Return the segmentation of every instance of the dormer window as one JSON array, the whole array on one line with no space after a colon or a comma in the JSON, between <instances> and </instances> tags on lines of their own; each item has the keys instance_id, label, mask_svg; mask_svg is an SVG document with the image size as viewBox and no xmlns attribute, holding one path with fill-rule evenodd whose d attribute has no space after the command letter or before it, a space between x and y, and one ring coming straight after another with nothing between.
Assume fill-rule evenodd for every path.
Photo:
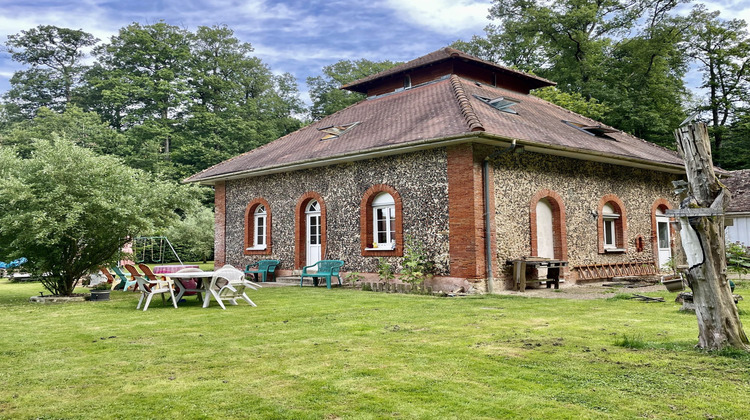
<instances>
[{"instance_id":1,"label":"dormer window","mask_svg":"<svg viewBox=\"0 0 750 420\"><path fill-rule=\"evenodd\" d=\"M355 126L359 124L359 122L350 123L350 124L330 126L317 129L325 134L320 140L322 141L337 138L345 133Z\"/></svg>"},{"instance_id":2,"label":"dormer window","mask_svg":"<svg viewBox=\"0 0 750 420\"><path fill-rule=\"evenodd\" d=\"M408 89L412 87L412 84L410 75L405 75L404 79L403 84L404 89Z\"/></svg>"},{"instance_id":3,"label":"dormer window","mask_svg":"<svg viewBox=\"0 0 750 420\"><path fill-rule=\"evenodd\" d=\"M489 98L477 95L472 95L476 98L498 110L509 113L514 114L518 114L512 107L521 101L503 97Z\"/></svg>"},{"instance_id":4,"label":"dormer window","mask_svg":"<svg viewBox=\"0 0 750 420\"><path fill-rule=\"evenodd\" d=\"M606 134L608 133L615 133L619 131L617 130L605 127L601 125L588 125L571 121L562 120L564 123L583 132L592 136L600 137L615 140L611 137Z\"/></svg>"}]
</instances>

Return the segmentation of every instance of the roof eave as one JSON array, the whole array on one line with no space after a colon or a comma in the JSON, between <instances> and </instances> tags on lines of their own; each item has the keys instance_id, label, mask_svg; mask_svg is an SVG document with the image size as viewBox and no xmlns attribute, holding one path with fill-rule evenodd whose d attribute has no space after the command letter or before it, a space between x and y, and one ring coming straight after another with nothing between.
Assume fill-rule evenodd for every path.
<instances>
[{"instance_id":1,"label":"roof eave","mask_svg":"<svg viewBox=\"0 0 750 420\"><path fill-rule=\"evenodd\" d=\"M444 147L469 142L475 142L495 146L506 146L515 141L517 146L523 146L526 151L537 153L637 168L682 175L685 174L684 166L666 162L659 162L567 147L538 143L526 140L505 137L481 131L476 131L455 135L423 140L396 145L392 145L356 152L337 155L321 159L311 159L261 168L218 175L195 180L185 179L182 183L198 183L204 185L213 185L217 182L300 170L358 161L440 147Z\"/></svg>"}]
</instances>

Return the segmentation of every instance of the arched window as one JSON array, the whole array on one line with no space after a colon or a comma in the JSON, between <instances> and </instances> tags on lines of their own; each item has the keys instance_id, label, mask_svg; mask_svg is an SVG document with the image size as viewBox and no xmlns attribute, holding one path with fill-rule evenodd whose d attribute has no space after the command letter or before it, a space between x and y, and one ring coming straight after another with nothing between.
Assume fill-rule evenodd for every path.
<instances>
[{"instance_id":1,"label":"arched window","mask_svg":"<svg viewBox=\"0 0 750 420\"><path fill-rule=\"evenodd\" d=\"M402 205L400 195L392 187L380 184L372 187L366 191L362 199L360 211L361 247L363 256L403 256L402 213Z\"/></svg>"},{"instance_id":2,"label":"arched window","mask_svg":"<svg viewBox=\"0 0 750 420\"><path fill-rule=\"evenodd\" d=\"M624 204L617 196L611 194L601 198L598 208L598 231L599 253L611 253L626 252L626 216Z\"/></svg>"},{"instance_id":3,"label":"arched window","mask_svg":"<svg viewBox=\"0 0 750 420\"><path fill-rule=\"evenodd\" d=\"M270 207L265 199L257 198L249 203L246 208L245 217L245 246L244 255L271 255L271 216Z\"/></svg>"}]
</instances>

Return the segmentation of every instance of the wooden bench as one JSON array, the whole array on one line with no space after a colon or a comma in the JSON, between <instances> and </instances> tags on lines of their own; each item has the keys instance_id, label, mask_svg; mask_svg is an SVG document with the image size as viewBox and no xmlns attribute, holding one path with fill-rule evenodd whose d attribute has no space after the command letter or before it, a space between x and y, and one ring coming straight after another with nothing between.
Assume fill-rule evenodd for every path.
<instances>
[{"instance_id":1,"label":"wooden bench","mask_svg":"<svg viewBox=\"0 0 750 420\"><path fill-rule=\"evenodd\" d=\"M315 264L303 267L301 275L300 286L302 286L305 277L312 277L314 287L318 285L318 278L322 277L326 277L326 285L329 290L331 287L331 277L333 276L337 277L340 286L342 284L340 279L339 270L346 263L341 260L321 260ZM312 272L313 268L317 271Z\"/></svg>"},{"instance_id":2,"label":"wooden bench","mask_svg":"<svg viewBox=\"0 0 750 420\"><path fill-rule=\"evenodd\" d=\"M562 268L568 265L567 261L558 260L536 257L523 257L523 258L512 260L507 260L505 264L513 266L513 277L515 281L517 291L525 292L527 283L545 282L547 289L554 285L554 289L559 289L560 277ZM546 278L542 279L528 279L526 274L527 268L547 268Z\"/></svg>"},{"instance_id":3,"label":"wooden bench","mask_svg":"<svg viewBox=\"0 0 750 420\"><path fill-rule=\"evenodd\" d=\"M278 266L282 262L279 260L261 260L255 263L249 264L245 268L244 273L247 275L252 275L257 283L258 279L258 276L260 273L262 282L266 282L269 276L271 276L275 282L275 271ZM251 267L256 267L256 269L251 269Z\"/></svg>"}]
</instances>

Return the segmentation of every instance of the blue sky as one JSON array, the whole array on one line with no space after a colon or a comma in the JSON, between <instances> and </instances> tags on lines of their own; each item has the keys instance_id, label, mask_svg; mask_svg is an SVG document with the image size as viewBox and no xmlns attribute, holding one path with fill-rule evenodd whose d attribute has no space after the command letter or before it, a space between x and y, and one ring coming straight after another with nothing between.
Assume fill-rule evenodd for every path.
<instances>
[{"instance_id":1,"label":"blue sky","mask_svg":"<svg viewBox=\"0 0 750 420\"><path fill-rule=\"evenodd\" d=\"M207 26L225 24L234 30L238 38L253 45L256 54L276 72L290 72L297 78L303 99L308 103L306 77L319 75L322 67L344 59L358 59L407 61L445 46L457 39L468 39L474 34L482 35L486 25L490 0L331 0L327 1L275 0L0 0L0 44L4 44L8 35L43 24L84 30L107 42L120 28L134 22L149 24L161 20L193 31L200 25ZM750 22L750 0L713 0L704 2L710 10L721 9L723 18L743 18ZM8 89L10 76L22 66L10 60L9 55L0 49L0 94ZM698 81L693 74L688 83L694 86Z\"/></svg>"},{"instance_id":2,"label":"blue sky","mask_svg":"<svg viewBox=\"0 0 750 420\"><path fill-rule=\"evenodd\" d=\"M285 0L281 1L251 0L76 0L0 0L0 43L4 44L8 35L43 24L84 30L107 42L120 28L134 22L146 24L162 21L194 31L200 25L207 26L225 24L234 30L238 38L253 45L256 55L269 65L274 72L290 72L297 78L304 100L308 102L306 77L319 75L322 67L344 59L358 59L407 61L446 46L458 38L467 39L476 34L482 34L487 21L490 0L340 0L318 1ZM0 92L7 91L12 73L21 68L6 52L0 50Z\"/></svg>"}]
</instances>

